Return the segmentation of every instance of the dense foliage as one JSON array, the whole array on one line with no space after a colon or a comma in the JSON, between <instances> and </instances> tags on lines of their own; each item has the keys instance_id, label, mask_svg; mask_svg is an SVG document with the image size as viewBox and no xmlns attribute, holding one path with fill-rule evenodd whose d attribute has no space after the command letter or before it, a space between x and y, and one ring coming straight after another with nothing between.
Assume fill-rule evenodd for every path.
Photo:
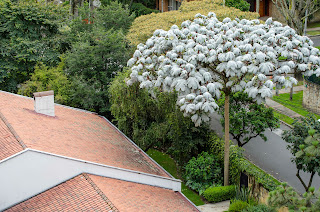
<instances>
[{"instance_id":1,"label":"dense foliage","mask_svg":"<svg viewBox=\"0 0 320 212\"><path fill-rule=\"evenodd\" d=\"M31 78L27 81L22 84L18 91L18 94L29 96L33 96L33 92L43 91L54 90L55 102L62 104L68 105L69 103L71 87L72 87L71 83L68 79L64 72L65 65L63 61L56 67L49 67L41 63L37 64L35 67L34 73L31 74Z\"/></svg>"},{"instance_id":2,"label":"dense foliage","mask_svg":"<svg viewBox=\"0 0 320 212\"><path fill-rule=\"evenodd\" d=\"M18 84L28 80L32 72L34 67L38 62L42 62L47 65L51 65L56 66L59 62L59 57L62 50L60 33L59 30L60 26L67 16L67 12L62 8L49 3L46 5L35 2L29 2L21 1L14 3L8 0L0 0L0 89L16 93Z\"/></svg>"},{"instance_id":3,"label":"dense foliage","mask_svg":"<svg viewBox=\"0 0 320 212\"><path fill-rule=\"evenodd\" d=\"M242 92L238 92L230 96L230 107L229 111L230 117L230 133L237 142L240 147L244 146L246 144L253 138L259 136L265 141L267 141L267 138L264 134L265 130L268 129L272 130L279 127L279 119L274 116L272 108L268 108L262 104L258 104L251 98L249 98L247 94ZM224 107L223 109L224 101L223 97L219 103L219 113L224 116ZM223 127L225 123L224 117L220 121Z\"/></svg>"},{"instance_id":4,"label":"dense foliage","mask_svg":"<svg viewBox=\"0 0 320 212\"><path fill-rule=\"evenodd\" d=\"M239 18L254 19L259 17L258 13L247 12L243 12L238 9L226 7L222 7L222 0L202 0L198 1L182 1L182 4L178 11L173 11L162 13L154 13L144 16L139 17L134 20L132 27L131 27L127 36L128 40L135 46L141 43L146 42L147 39L152 36L153 32L157 29L169 30L173 24L180 25L183 21L190 20L194 20L196 13L207 14L210 12L215 12L219 20L222 20L227 17L234 18L238 17Z\"/></svg>"},{"instance_id":5,"label":"dense foliage","mask_svg":"<svg viewBox=\"0 0 320 212\"><path fill-rule=\"evenodd\" d=\"M226 6L231 7L237 8L238 9L242 11L249 11L250 7L250 5L247 1L243 0L226 0L225 2Z\"/></svg>"},{"instance_id":6,"label":"dense foliage","mask_svg":"<svg viewBox=\"0 0 320 212\"><path fill-rule=\"evenodd\" d=\"M199 192L201 194L208 188L211 186L217 186L217 185L221 186L223 180L222 175L222 163L212 154L210 154L206 152L203 152L197 156L197 158L193 157L187 164L185 170L185 175L186 185L190 187L192 189Z\"/></svg>"},{"instance_id":7,"label":"dense foliage","mask_svg":"<svg viewBox=\"0 0 320 212\"><path fill-rule=\"evenodd\" d=\"M228 212L241 212L241 211L246 209L249 205L247 202L240 200L234 200L230 205L229 210L228 208Z\"/></svg>"},{"instance_id":8,"label":"dense foliage","mask_svg":"<svg viewBox=\"0 0 320 212\"><path fill-rule=\"evenodd\" d=\"M116 2L112 2L106 6L102 6L92 11L86 5L78 9L78 16L66 21L59 29L52 28L59 31L59 39L60 53L56 52L57 65L60 60L58 56L64 52L63 61L57 68L53 63L47 64L51 61L45 57L39 57L32 53L32 57L40 59L40 61L45 60L41 65L37 59L30 66L30 70L31 79L24 83L20 88L19 93L30 96L36 91L41 91L49 89L54 89L57 102L99 113L110 118L108 95L107 88L113 77L124 67L129 56L127 43L125 38L125 34L128 30L134 18L129 9ZM57 42L57 36L46 36L54 42ZM32 32L27 32L25 36L32 36ZM45 28L39 23L35 24L40 28ZM35 7L34 11L42 12ZM24 80L30 79L27 75ZM34 69L37 73L33 74ZM53 5L52 7L60 8ZM65 87L62 83L66 83Z\"/></svg>"},{"instance_id":9,"label":"dense foliage","mask_svg":"<svg viewBox=\"0 0 320 212\"><path fill-rule=\"evenodd\" d=\"M308 191L304 193L302 198L295 192L293 188L288 186L286 183L282 183L281 186L277 187L277 189L269 193L268 204L268 205L276 208L280 208L284 206L290 208L288 209L292 211L311 212L316 212L320 211L320 189L319 191L315 191L314 187L310 187Z\"/></svg>"},{"instance_id":10,"label":"dense foliage","mask_svg":"<svg viewBox=\"0 0 320 212\"><path fill-rule=\"evenodd\" d=\"M143 15L145 15L153 13L159 13L159 10L153 9L151 9L145 6L141 3L133 3L131 7L131 12L133 12L136 16L137 17Z\"/></svg>"},{"instance_id":11,"label":"dense foliage","mask_svg":"<svg viewBox=\"0 0 320 212\"><path fill-rule=\"evenodd\" d=\"M313 75L309 77L304 78L307 79L309 81L310 81L319 85L320 85L320 77L315 76L317 75Z\"/></svg>"},{"instance_id":12,"label":"dense foliage","mask_svg":"<svg viewBox=\"0 0 320 212\"><path fill-rule=\"evenodd\" d=\"M208 139L207 135L208 127L206 126L196 128L190 119L184 116L175 105L177 96L176 93L163 93L156 89L151 94L145 89L140 89L138 82L131 86L127 86L125 81L128 80L129 74L128 70L117 75L111 84L109 90L111 104L111 111L118 128L131 138L145 151L152 147L168 153L181 164L188 162L194 156L202 152Z\"/></svg>"},{"instance_id":13,"label":"dense foliage","mask_svg":"<svg viewBox=\"0 0 320 212\"><path fill-rule=\"evenodd\" d=\"M244 156L242 155L243 149L238 147L239 146L231 145L230 148L230 161L229 165L230 175L230 183L235 185L240 183L240 172L241 174L240 164L241 160L240 159ZM214 133L210 133L209 136L208 144L210 149L210 153L211 153L217 157L221 162L221 164L224 160L224 140L220 138Z\"/></svg>"},{"instance_id":14,"label":"dense foliage","mask_svg":"<svg viewBox=\"0 0 320 212\"><path fill-rule=\"evenodd\" d=\"M207 201L212 202L220 202L225 200L229 200L233 198L235 194L235 189L237 188L233 185L231 185L229 186L211 187L205 190L203 194L203 195Z\"/></svg>"},{"instance_id":15,"label":"dense foliage","mask_svg":"<svg viewBox=\"0 0 320 212\"><path fill-rule=\"evenodd\" d=\"M282 137L289 144L287 147L293 155L292 162L296 163L297 171L297 176L300 181L304 187L306 191L311 187L312 181L315 174L320 174L320 168L319 170L320 163L319 140L317 137L320 132L320 122L314 116L310 115L301 119L300 121L296 120L293 124L293 128L290 130L284 132ZM305 182L300 176L300 170L310 173L309 182Z\"/></svg>"}]
</instances>

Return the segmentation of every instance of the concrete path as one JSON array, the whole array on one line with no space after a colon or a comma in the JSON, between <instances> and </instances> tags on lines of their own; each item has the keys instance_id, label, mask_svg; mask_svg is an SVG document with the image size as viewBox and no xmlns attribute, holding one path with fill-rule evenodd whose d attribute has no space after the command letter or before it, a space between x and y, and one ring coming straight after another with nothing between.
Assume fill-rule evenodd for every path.
<instances>
[{"instance_id":1,"label":"concrete path","mask_svg":"<svg viewBox=\"0 0 320 212\"><path fill-rule=\"evenodd\" d=\"M309 31L320 31L320 27L316 27L314 28L308 28L306 29L307 33Z\"/></svg>"},{"instance_id":2,"label":"concrete path","mask_svg":"<svg viewBox=\"0 0 320 212\"><path fill-rule=\"evenodd\" d=\"M228 210L230 205L230 201L228 200L229 201L225 201L213 204L207 204L199 206L196 206L203 212L223 212Z\"/></svg>"}]
</instances>

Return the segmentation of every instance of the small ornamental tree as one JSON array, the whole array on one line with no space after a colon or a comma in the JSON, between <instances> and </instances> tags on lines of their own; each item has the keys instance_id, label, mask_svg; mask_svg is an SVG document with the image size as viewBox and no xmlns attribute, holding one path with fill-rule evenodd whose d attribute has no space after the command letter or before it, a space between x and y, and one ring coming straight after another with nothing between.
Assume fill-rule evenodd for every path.
<instances>
[{"instance_id":1,"label":"small ornamental tree","mask_svg":"<svg viewBox=\"0 0 320 212\"><path fill-rule=\"evenodd\" d=\"M314 175L317 174L320 176L320 149L319 145L320 139L319 137L320 133L320 121L315 118L315 117L310 115L310 116L301 119L300 122L297 121L293 123L293 128L287 131L284 131L282 138L289 144L287 147L294 156L291 160L296 164L297 171L296 175L304 187L306 191L311 187ZM301 178L300 173L301 170L310 173L309 182L306 182Z\"/></svg>"},{"instance_id":2,"label":"small ornamental tree","mask_svg":"<svg viewBox=\"0 0 320 212\"><path fill-rule=\"evenodd\" d=\"M197 127L203 122L209 121L209 114L218 109L215 99L219 99L222 91L225 95L225 141L224 184L227 185L229 180L229 97L232 92L244 91L252 98L261 103L265 97L271 97L273 85L290 87L297 81L289 75L292 69L296 68L308 75L315 74L320 75L318 49L312 47L313 43L308 37L300 37L292 28L273 21L270 17L264 24L260 24L259 20L232 20L226 17L221 23L216 17L214 13L209 13L207 17L198 13L193 21L186 21L181 24L181 28L175 25L168 31L156 30L151 38L144 44L139 44L132 58L127 62L132 71L130 78L127 82L128 86L139 80L141 88L152 88L157 87L162 91L169 92L174 90L179 92L178 103L185 116L190 116ZM279 64L278 59L281 55L287 59ZM266 76L273 75L273 81Z\"/></svg>"},{"instance_id":3,"label":"small ornamental tree","mask_svg":"<svg viewBox=\"0 0 320 212\"><path fill-rule=\"evenodd\" d=\"M279 127L279 119L274 116L272 108L268 108L263 104L257 104L253 99L248 97L248 94L242 92L238 92L230 96L230 107L229 111L230 121L230 133L237 142L239 147L242 147L246 144L252 139L259 136L265 141L267 141L267 138L264 134L265 130L268 129L272 130ZM224 117L224 111L222 107L220 107L218 112ZM223 106L224 102L222 97L222 101L219 101L219 105ZM221 117L221 124L224 125L225 120Z\"/></svg>"}]
</instances>

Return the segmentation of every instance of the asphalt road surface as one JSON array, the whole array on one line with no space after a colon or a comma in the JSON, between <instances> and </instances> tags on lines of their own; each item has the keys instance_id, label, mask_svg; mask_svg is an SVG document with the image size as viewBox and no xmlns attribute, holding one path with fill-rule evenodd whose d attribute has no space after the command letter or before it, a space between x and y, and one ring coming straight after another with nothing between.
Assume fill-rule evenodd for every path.
<instances>
[{"instance_id":1,"label":"asphalt road surface","mask_svg":"<svg viewBox=\"0 0 320 212\"><path fill-rule=\"evenodd\" d=\"M291 162L290 157L291 159L292 155L289 150L286 149L287 143L281 139L281 134L283 130L287 130L290 128L285 125L281 124L280 128L273 131L266 130L265 134L268 139L265 143L260 137L254 138L247 144L244 146L245 150L245 154L247 158L262 169L273 176L279 180L283 182L288 182L289 185L296 189L299 193L303 194L305 192L304 188L296 176L297 170L295 164ZM213 114L210 123L210 128L215 131L218 135L222 137L224 133L220 123L220 116L217 114ZM312 185L317 189L320 187L320 177L316 174L313 179ZM306 183L308 183L310 174L308 173L300 173L300 174ZM231 141L233 137L230 135Z\"/></svg>"},{"instance_id":2,"label":"asphalt road surface","mask_svg":"<svg viewBox=\"0 0 320 212\"><path fill-rule=\"evenodd\" d=\"M314 43L314 47L320 46L320 36L313 36L309 38L311 38L311 39Z\"/></svg>"}]
</instances>

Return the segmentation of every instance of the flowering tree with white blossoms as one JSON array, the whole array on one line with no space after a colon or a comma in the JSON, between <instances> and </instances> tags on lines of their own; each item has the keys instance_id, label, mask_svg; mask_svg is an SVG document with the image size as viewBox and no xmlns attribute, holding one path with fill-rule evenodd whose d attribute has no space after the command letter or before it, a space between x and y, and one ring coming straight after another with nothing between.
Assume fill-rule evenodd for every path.
<instances>
[{"instance_id":1,"label":"flowering tree with white blossoms","mask_svg":"<svg viewBox=\"0 0 320 212\"><path fill-rule=\"evenodd\" d=\"M181 28L175 25L168 31L156 30L151 38L147 40L145 44L139 44L132 58L127 62L132 71L130 78L127 82L128 86L138 81L141 88L151 89L156 87L165 92L177 91L179 95L178 104L186 116L190 116L196 126L209 121L209 114L215 112L218 107L215 100L219 98L223 91L225 95L225 141L224 184L227 185L229 180L229 96L234 92L243 91L260 103L267 97L271 97L275 82L278 86L290 87L297 82L290 74L294 70L298 70L309 76L313 74L320 75L318 49L314 48L311 40L307 37L300 36L291 28L269 18L264 24L260 24L259 20L232 20L226 17L221 23L214 13L209 13L207 17L198 13L193 21L186 21L181 24ZM278 61L279 56L286 58L286 60ZM273 75L272 80L267 77Z\"/></svg>"}]
</instances>

